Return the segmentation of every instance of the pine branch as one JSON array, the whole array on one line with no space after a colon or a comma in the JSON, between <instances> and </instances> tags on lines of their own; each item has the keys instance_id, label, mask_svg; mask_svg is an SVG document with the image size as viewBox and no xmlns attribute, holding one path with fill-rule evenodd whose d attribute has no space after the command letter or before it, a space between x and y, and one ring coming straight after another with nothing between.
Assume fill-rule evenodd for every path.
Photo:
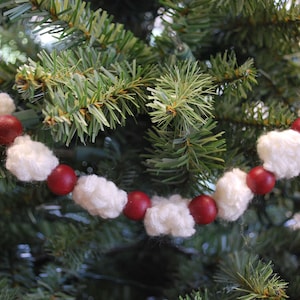
<instances>
[{"instance_id":1,"label":"pine branch","mask_svg":"<svg viewBox=\"0 0 300 300\"><path fill-rule=\"evenodd\" d=\"M265 127L272 127L289 126L295 118L294 114L291 110L289 105L275 102L269 104L259 101L255 92L261 82L257 82L258 74L263 71L257 71L254 67L254 63L253 59L248 59L243 64L238 65L236 53L226 51L222 54L218 53L215 57L211 56L209 63L209 67L207 67L207 72L212 76L217 87L218 96L215 102L215 112L217 120L225 120L236 124ZM241 99L247 99L247 102L241 102ZM276 84L273 84L275 89Z\"/></svg>"},{"instance_id":2,"label":"pine branch","mask_svg":"<svg viewBox=\"0 0 300 300\"><path fill-rule=\"evenodd\" d=\"M145 62L153 61L154 57L150 47L137 38L129 31L124 30L123 25L112 22L112 17L108 15L106 11L99 9L96 11L92 11L89 4L80 0L54 1L50 0L22 1L13 1L9 0L2 3L0 8L14 6L4 13L12 20L20 18L25 18L31 20L35 26L41 26L35 32L43 31L43 33L54 33L59 34L59 42L58 46L65 49L80 45L84 45L97 48L101 51L118 53L130 60L134 59ZM33 17L36 21L32 21Z\"/></svg>"},{"instance_id":3,"label":"pine branch","mask_svg":"<svg viewBox=\"0 0 300 300\"><path fill-rule=\"evenodd\" d=\"M257 101L259 102L248 102L243 104L237 108L238 103L225 104L224 102L219 103L217 106L218 113L216 117L219 121L223 120L224 121L239 125L238 130L244 125L248 127L259 128L268 128L272 129L277 128L286 128L291 125L291 124L296 117L294 111L293 113L288 105L274 103L270 106L264 105L263 102ZM246 133L250 135L249 131ZM234 110L234 114L232 113Z\"/></svg>"},{"instance_id":4,"label":"pine branch","mask_svg":"<svg viewBox=\"0 0 300 300\"><path fill-rule=\"evenodd\" d=\"M103 255L112 253L122 249L124 243L136 243L139 238L140 230L136 228L135 224L126 223L121 217L119 220L102 220L89 215L87 212L80 209L74 203L67 207L61 208L60 213L53 217L55 222L50 223L52 226L42 228L42 232L48 237L45 246L47 254L51 255L59 265L69 271L70 273L78 271L83 267L83 264L87 264L96 257L103 257ZM127 235L122 231L130 230L131 234Z\"/></svg>"},{"instance_id":5,"label":"pine branch","mask_svg":"<svg viewBox=\"0 0 300 300\"><path fill-rule=\"evenodd\" d=\"M203 189L207 190L209 182L213 181L212 174L218 169L222 169L223 161L220 154L224 150L224 141L221 137L223 133L213 134L216 123L208 119L205 124L196 128L195 130L190 130L187 134L178 135L172 131L155 130L149 132L149 142L153 145L153 149L149 149L149 154L145 155L146 161L147 171L151 173L159 181L171 185L188 185L191 190L197 191Z\"/></svg>"},{"instance_id":6,"label":"pine branch","mask_svg":"<svg viewBox=\"0 0 300 300\"><path fill-rule=\"evenodd\" d=\"M252 15L254 14L257 2L247 1L242 0L240 1L221 0L217 2L216 8L221 9L219 10L226 8L228 9L230 7L229 11L230 10L234 16L239 16L240 14L247 15ZM262 2L257 4L261 5L265 6L264 1L260 1Z\"/></svg>"},{"instance_id":7,"label":"pine branch","mask_svg":"<svg viewBox=\"0 0 300 300\"><path fill-rule=\"evenodd\" d=\"M254 91L258 97L265 98L268 103L273 102L282 102L289 106L293 106L298 100L300 90L299 87L299 65L297 65L297 58L292 58L295 54L289 54L282 56L276 57L276 60L272 62L266 60L266 56L265 55L257 59L257 65L261 66L258 70L258 74L260 83ZM284 72L287 76L281 76ZM277 72L279 68L282 72ZM261 87L264 87L264 91Z\"/></svg>"},{"instance_id":8,"label":"pine branch","mask_svg":"<svg viewBox=\"0 0 300 300\"><path fill-rule=\"evenodd\" d=\"M51 263L42 268L41 273L37 277L37 281L36 285L30 289L24 289L23 294L20 293L20 297L25 300L55 299L68 300L75 300L75 296L74 286L70 285L68 281L72 280L74 276L69 270L65 269L63 270L58 267L58 265ZM47 274L47 277L42 275Z\"/></svg>"},{"instance_id":9,"label":"pine branch","mask_svg":"<svg viewBox=\"0 0 300 300\"><path fill-rule=\"evenodd\" d=\"M86 75L94 70L101 70L101 67L109 67L114 62L119 60L118 56L114 52L110 53L100 53L93 48L88 48L84 47L60 52L54 50L50 54L45 51L43 51L37 55L40 61L37 62L30 59L28 63L23 65L18 69L18 73L16 77L16 87L24 99L28 99L34 103L46 96L47 89L54 90L57 84L62 84L76 73L83 75Z\"/></svg>"},{"instance_id":10,"label":"pine branch","mask_svg":"<svg viewBox=\"0 0 300 300\"><path fill-rule=\"evenodd\" d=\"M69 268L76 270L80 268L85 258L86 249L83 244L84 240L83 235L84 227L78 223L75 227L73 223L69 224L58 223L52 237L48 239L47 243L46 248L49 254L50 254L58 259L62 259L64 263L64 267ZM81 248L77 246L81 244Z\"/></svg>"},{"instance_id":11,"label":"pine branch","mask_svg":"<svg viewBox=\"0 0 300 300\"><path fill-rule=\"evenodd\" d=\"M286 0L278 1L269 0L267 1L228 1L216 1L220 6L220 24L215 27L222 28L222 33L220 37L224 43L228 45L228 40L237 41L238 45L235 45L240 49L245 48L245 44L254 45L259 48L266 47L275 53L274 40L281 40L275 45L280 48L281 52L289 52L292 48L297 49L299 40L299 15L300 9L295 0L291 2ZM292 42L287 32L292 33L295 39ZM245 43L243 46L241 43Z\"/></svg>"},{"instance_id":12,"label":"pine branch","mask_svg":"<svg viewBox=\"0 0 300 300\"><path fill-rule=\"evenodd\" d=\"M254 63L253 59L246 60L243 64L239 65L237 59L236 55L232 50L231 52L225 51L223 54L219 53L215 56L211 56L209 62L209 66L207 67L207 71L213 78L214 83L218 86L217 90L220 97L227 99L223 101L229 102L233 99L247 98L247 95L257 83L256 76L257 78L257 73L254 67Z\"/></svg>"},{"instance_id":13,"label":"pine branch","mask_svg":"<svg viewBox=\"0 0 300 300\"><path fill-rule=\"evenodd\" d=\"M201 71L197 63L188 62L184 62L170 67L166 67L164 74L158 79L155 88L147 88L151 93L150 100L153 101L146 105L152 109L149 114L153 123L163 130L167 129L170 125L175 127L181 132L188 132L189 128L192 128L198 124L204 124L206 120L212 116L213 104L213 97L215 93L211 77Z\"/></svg>"},{"instance_id":14,"label":"pine branch","mask_svg":"<svg viewBox=\"0 0 300 300\"><path fill-rule=\"evenodd\" d=\"M271 263L266 264L259 260L257 256L250 255L245 252L239 253L235 252L225 261L221 262L221 269L216 278L217 281L227 283L232 289L233 293L237 293L237 299L245 300L264 299L284 299L288 298L284 290L287 288L287 283L280 279L278 275L273 273Z\"/></svg>"},{"instance_id":15,"label":"pine branch","mask_svg":"<svg viewBox=\"0 0 300 300\"><path fill-rule=\"evenodd\" d=\"M13 300L17 299L17 297L20 291L19 292L19 288L15 287L10 287L9 283L8 283L7 279L3 278L0 281L0 299L7 300Z\"/></svg>"},{"instance_id":16,"label":"pine branch","mask_svg":"<svg viewBox=\"0 0 300 300\"><path fill-rule=\"evenodd\" d=\"M200 44L202 48L203 47L207 46L207 37L208 33L211 29L212 19L213 21L215 17L213 8L212 1L208 0L195 0L191 1L187 0L183 1L178 0L174 1L168 0L160 0L161 3L166 9L165 15L169 17L164 19L164 25L165 25L167 29L169 28L178 33L179 37L183 42L187 43L193 52ZM167 33L161 42L164 40L171 40ZM172 23L168 21L169 18L172 19ZM171 43L169 47L172 47Z\"/></svg>"},{"instance_id":17,"label":"pine branch","mask_svg":"<svg viewBox=\"0 0 300 300\"><path fill-rule=\"evenodd\" d=\"M206 292L202 293L199 291L193 291L193 292L182 297L183 296L179 296L179 300L209 300L209 297L206 290L204 291Z\"/></svg>"},{"instance_id":18,"label":"pine branch","mask_svg":"<svg viewBox=\"0 0 300 300\"><path fill-rule=\"evenodd\" d=\"M67 294L68 293L60 292L56 292L46 291L41 287L35 289L25 294L23 293L19 296L24 300L36 300L47 299L66 300L75 300L76 298Z\"/></svg>"},{"instance_id":19,"label":"pine branch","mask_svg":"<svg viewBox=\"0 0 300 300\"><path fill-rule=\"evenodd\" d=\"M107 128L115 129L119 125L124 125L127 117L146 111L147 94L146 87L151 85L154 81L156 68L150 65L142 67L135 62L118 62L118 57L114 54L97 53L93 48L86 48L76 50L69 50L58 53L54 51L50 54L43 52L39 55L41 64L30 61L30 64L20 67L15 86L25 99L30 98L37 110L43 110L44 121L51 129L56 140L65 141L68 145L76 133L83 143L88 136L93 142L99 132ZM45 99L42 104L41 99Z\"/></svg>"},{"instance_id":20,"label":"pine branch","mask_svg":"<svg viewBox=\"0 0 300 300\"><path fill-rule=\"evenodd\" d=\"M166 22L166 27L171 29L177 33L182 41L187 43L197 58L207 58L218 49L223 51L226 49L234 49L244 56L255 56L257 53L256 49L268 48L275 56L281 53L287 53L297 51L299 40L299 6L296 1L289 1L285 0L279 1L268 0L250 1L239 0L231 1L225 0L221 1L194 0L190 1L161 1L166 8L166 15L172 17L172 22ZM170 38L166 32L162 38L158 39L160 45L165 45L161 48L172 48L172 43L168 42ZM275 46L274 40L278 41Z\"/></svg>"},{"instance_id":21,"label":"pine branch","mask_svg":"<svg viewBox=\"0 0 300 300\"><path fill-rule=\"evenodd\" d=\"M207 188L207 184L205 183L213 172L212 170L220 168L222 164L221 152L224 151L224 142L221 137L222 133L214 134L213 131L216 125L212 120L213 112L213 98L215 92L211 77L200 69L197 62L187 61L166 67L163 74L157 81L155 87L148 89L151 93L150 100L153 100L146 105L152 109L149 113L152 123L154 124L153 129L148 132L148 139L151 143L152 147L145 156L147 169L158 180L171 185L185 184L189 183L193 187L202 186Z\"/></svg>"}]
</instances>

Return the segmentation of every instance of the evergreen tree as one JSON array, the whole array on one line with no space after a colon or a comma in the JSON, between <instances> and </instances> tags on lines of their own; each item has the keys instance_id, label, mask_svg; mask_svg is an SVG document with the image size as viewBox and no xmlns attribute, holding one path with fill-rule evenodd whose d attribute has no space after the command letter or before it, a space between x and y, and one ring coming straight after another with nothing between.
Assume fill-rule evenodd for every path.
<instances>
[{"instance_id":1,"label":"evergreen tree","mask_svg":"<svg viewBox=\"0 0 300 300\"><path fill-rule=\"evenodd\" d=\"M225 172L238 168L246 172L263 164L256 148L258 138L267 132L288 130L298 116L300 78L299 74L300 6L295 0L226 0L94 1L87 3L79 0L0 0L0 92L11 95L17 108L13 115L22 122L24 134L48 147L61 163L72 167L79 179L93 174L118 188L119 196L138 190L147 194L153 202L170 200L174 194L189 200L201 195L214 195L216 184ZM195 233L183 236L172 231L179 219L172 223L169 234L151 234L142 220L132 220L123 214L113 217L95 215L95 207L73 201L74 192L57 195L49 185L49 180L20 180L7 166L9 145L1 147L0 184L0 226L1 230L0 283L0 299L179 299L183 300L234 299L300 299L300 234L296 221L300 209L299 180L296 175L278 179L270 192L255 195L244 213L227 220L219 216L208 225L195 225ZM49 45L38 40L46 34L51 34L56 40ZM153 29L157 20L162 22L157 35ZM39 158L31 157L32 165ZM176 214L171 210L164 215ZM19 164L20 171L26 167Z\"/></svg>"}]
</instances>

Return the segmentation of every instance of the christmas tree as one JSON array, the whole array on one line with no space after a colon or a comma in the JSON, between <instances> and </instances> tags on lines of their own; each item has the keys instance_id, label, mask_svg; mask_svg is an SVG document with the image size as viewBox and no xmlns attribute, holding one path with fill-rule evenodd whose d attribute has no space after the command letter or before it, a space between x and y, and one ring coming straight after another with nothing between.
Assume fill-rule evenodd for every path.
<instances>
[{"instance_id":1,"label":"christmas tree","mask_svg":"<svg viewBox=\"0 0 300 300\"><path fill-rule=\"evenodd\" d=\"M0 141L1 145L0 186L0 226L1 230L0 283L0 299L202 299L300 299L300 233L299 229L300 193L299 131L300 41L300 5L294 0L222 0L98 1L84 2L79 0L0 0ZM45 43L45 37L51 37L51 43Z\"/></svg>"}]
</instances>

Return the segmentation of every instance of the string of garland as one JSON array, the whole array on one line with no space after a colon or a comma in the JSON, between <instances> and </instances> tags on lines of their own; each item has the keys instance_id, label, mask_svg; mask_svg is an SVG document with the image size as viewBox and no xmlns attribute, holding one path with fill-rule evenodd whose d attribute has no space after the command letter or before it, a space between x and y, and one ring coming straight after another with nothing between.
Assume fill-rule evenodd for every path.
<instances>
[{"instance_id":1,"label":"string of garland","mask_svg":"<svg viewBox=\"0 0 300 300\"><path fill-rule=\"evenodd\" d=\"M113 182L94 174L77 177L75 171L68 165L60 164L58 159L49 148L42 143L31 139L29 135L23 134L23 128L21 122L12 114L16 109L12 98L7 93L0 93L0 144L7 146L5 167L19 180L26 182L37 181L46 181L50 191L57 195L66 195L71 193L73 200L92 215L99 216L103 218L116 218L122 213L131 220L143 220L146 232L150 236L169 235L177 237L188 237L194 234L196 224L206 225L212 222L217 218L227 221L235 221L244 213L255 194L265 194L271 191L279 179L289 179L300 174L300 159L298 155L298 150L300 146L300 118L296 119L292 124L290 129L279 131L271 131L259 137L257 144L257 152L263 164L253 168L247 173L236 167L225 173L216 181L215 192L211 195L199 195L191 199L187 199L177 194L166 197L154 196L150 199L148 195L141 191L127 192L118 188Z\"/></svg>"}]
</instances>

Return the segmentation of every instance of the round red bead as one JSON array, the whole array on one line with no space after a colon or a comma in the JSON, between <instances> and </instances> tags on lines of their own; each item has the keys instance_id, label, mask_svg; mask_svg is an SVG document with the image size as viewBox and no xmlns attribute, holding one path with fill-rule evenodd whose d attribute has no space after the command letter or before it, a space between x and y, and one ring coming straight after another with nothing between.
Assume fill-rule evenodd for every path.
<instances>
[{"instance_id":1,"label":"round red bead","mask_svg":"<svg viewBox=\"0 0 300 300\"><path fill-rule=\"evenodd\" d=\"M300 132L300 118L296 118L298 119L295 119L291 125L291 129L295 130L296 131Z\"/></svg>"},{"instance_id":2,"label":"round red bead","mask_svg":"<svg viewBox=\"0 0 300 300\"><path fill-rule=\"evenodd\" d=\"M147 209L152 206L151 205L151 201L147 194L143 192L139 191L133 191L129 193L128 194L128 200L123 210L124 215L130 219L135 220L141 220L143 219Z\"/></svg>"},{"instance_id":3,"label":"round red bead","mask_svg":"<svg viewBox=\"0 0 300 300\"><path fill-rule=\"evenodd\" d=\"M67 165L63 164L60 164L54 169L48 177L47 179L47 183L48 187L54 194L59 195L65 195L71 192L72 192L77 181L77 177L75 172L72 168Z\"/></svg>"},{"instance_id":4,"label":"round red bead","mask_svg":"<svg viewBox=\"0 0 300 300\"><path fill-rule=\"evenodd\" d=\"M218 210L216 204L215 200L211 197L207 195L200 195L192 199L188 206L190 212L194 219L194 220L197 224L201 224L203 225L208 224L214 221L217 215Z\"/></svg>"},{"instance_id":5,"label":"round red bead","mask_svg":"<svg viewBox=\"0 0 300 300\"><path fill-rule=\"evenodd\" d=\"M274 188L276 180L275 176L273 173L266 170L261 166L257 166L250 170L248 174L247 173L246 181L247 185L251 190L253 193L262 195L268 193Z\"/></svg>"},{"instance_id":6,"label":"round red bead","mask_svg":"<svg viewBox=\"0 0 300 300\"><path fill-rule=\"evenodd\" d=\"M1 115L0 118L0 144L3 145L8 145L12 143L16 137L20 136L22 134L23 130L22 123L15 116L11 115Z\"/></svg>"}]
</instances>

